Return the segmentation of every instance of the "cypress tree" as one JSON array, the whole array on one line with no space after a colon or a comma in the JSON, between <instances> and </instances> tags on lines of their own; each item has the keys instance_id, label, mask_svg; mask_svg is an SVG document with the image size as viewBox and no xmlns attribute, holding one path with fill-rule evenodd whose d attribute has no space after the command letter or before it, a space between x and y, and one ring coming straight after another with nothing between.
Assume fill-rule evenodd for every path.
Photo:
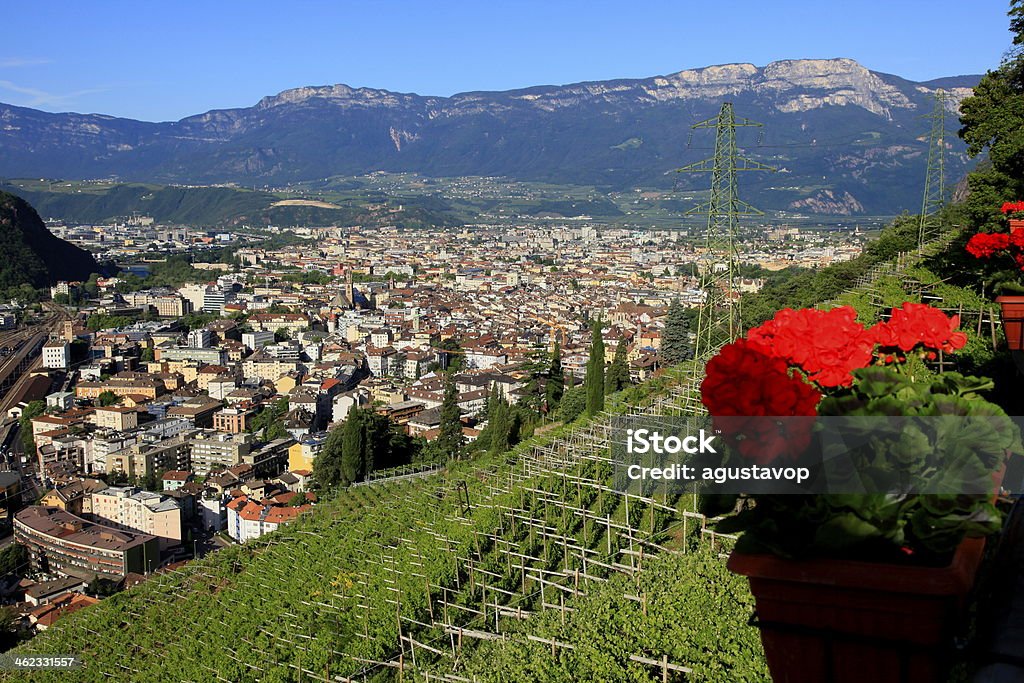
<instances>
[{"instance_id":1,"label":"cypress tree","mask_svg":"<svg viewBox=\"0 0 1024 683\"><path fill-rule=\"evenodd\" d=\"M345 484L350 484L361 480L365 474L366 468L367 435L365 430L363 417L364 409L353 406L342 428L341 460L340 465L341 481Z\"/></svg>"},{"instance_id":2,"label":"cypress tree","mask_svg":"<svg viewBox=\"0 0 1024 683\"><path fill-rule=\"evenodd\" d=\"M548 411L553 411L560 401L564 392L565 384L565 377L561 362L560 344L556 341L552 354L551 361L547 375L547 383L545 387L545 400L547 404Z\"/></svg>"},{"instance_id":3,"label":"cypress tree","mask_svg":"<svg viewBox=\"0 0 1024 683\"><path fill-rule=\"evenodd\" d=\"M489 429L491 440L491 452L495 454L503 452L508 449L511 430L510 407L508 403L500 393L495 383L493 393L492 404L489 419Z\"/></svg>"},{"instance_id":4,"label":"cypress tree","mask_svg":"<svg viewBox=\"0 0 1024 683\"><path fill-rule=\"evenodd\" d=\"M604 343L601 334L601 322L599 318L592 326L592 338L585 376L585 383L587 398L586 411L589 416L595 415L604 408L604 385L605 363Z\"/></svg>"},{"instance_id":5,"label":"cypress tree","mask_svg":"<svg viewBox=\"0 0 1024 683\"><path fill-rule=\"evenodd\" d=\"M689 323L684 309L678 299L674 299L668 309L665 328L662 337L660 354L666 366L676 365L692 358L692 350L689 337Z\"/></svg>"},{"instance_id":6,"label":"cypress tree","mask_svg":"<svg viewBox=\"0 0 1024 683\"><path fill-rule=\"evenodd\" d=\"M445 382L443 400L440 415L440 432L437 438L437 448L444 457L451 459L458 459L461 454L463 443L463 437L461 419L461 414L458 404L458 392L451 372L445 374Z\"/></svg>"},{"instance_id":7,"label":"cypress tree","mask_svg":"<svg viewBox=\"0 0 1024 683\"><path fill-rule=\"evenodd\" d=\"M631 384L630 372L626 354L626 340L620 338L615 351L612 362L608 367L605 379L605 393L609 394L622 389Z\"/></svg>"}]
</instances>

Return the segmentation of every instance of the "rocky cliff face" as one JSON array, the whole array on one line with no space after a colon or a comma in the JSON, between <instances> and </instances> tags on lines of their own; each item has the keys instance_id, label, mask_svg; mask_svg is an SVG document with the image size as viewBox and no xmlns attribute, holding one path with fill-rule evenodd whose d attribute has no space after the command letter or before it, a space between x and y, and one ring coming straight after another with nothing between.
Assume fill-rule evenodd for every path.
<instances>
[{"instance_id":1,"label":"rocky cliff face","mask_svg":"<svg viewBox=\"0 0 1024 683\"><path fill-rule=\"evenodd\" d=\"M930 108L934 84L913 82L871 71L851 59L777 61L761 68L751 64L718 65L650 78L534 87L515 91L466 93L444 98L338 85L300 87L264 98L253 107L212 111L175 122L154 124L93 115L51 114L0 104L0 176L114 177L152 181L273 183L376 171L413 171L431 175L500 175L532 180L592 184L620 189L639 185L666 186L672 169L692 160L687 148L691 123L714 115L723 99L733 101L738 115L764 122L764 150L748 150L763 161L785 168L786 182L751 180L752 199L770 208L843 206L842 212L894 213L914 206L923 165L925 127L919 116ZM978 77L961 77L943 80L953 110ZM953 176L965 167L962 146L955 145L948 160ZM822 189L853 200L815 199ZM706 180L695 177L689 187L706 186Z\"/></svg>"}]
</instances>

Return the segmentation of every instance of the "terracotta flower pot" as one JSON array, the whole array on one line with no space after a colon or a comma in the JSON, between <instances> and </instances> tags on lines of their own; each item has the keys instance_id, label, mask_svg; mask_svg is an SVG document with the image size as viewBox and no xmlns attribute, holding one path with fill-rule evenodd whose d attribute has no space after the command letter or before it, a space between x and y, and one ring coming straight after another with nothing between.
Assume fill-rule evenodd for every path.
<instances>
[{"instance_id":1,"label":"terracotta flower pot","mask_svg":"<svg viewBox=\"0 0 1024 683\"><path fill-rule=\"evenodd\" d=\"M1001 314L1004 332L1010 350L1018 351L1024 348L1024 295L1004 295L996 297L996 301L1001 307Z\"/></svg>"},{"instance_id":2,"label":"terracotta flower pot","mask_svg":"<svg viewBox=\"0 0 1024 683\"><path fill-rule=\"evenodd\" d=\"M1008 224L1009 222L1009 228L1011 232L1016 229L1024 229L1024 219L1009 219Z\"/></svg>"},{"instance_id":3,"label":"terracotta flower pot","mask_svg":"<svg viewBox=\"0 0 1024 683\"><path fill-rule=\"evenodd\" d=\"M727 565L732 572L747 576L757 604L757 620L769 668L775 683L864 683L930 683L945 680L957 626L963 624L963 609L982 557L985 539L965 539L947 567L925 567L823 559L795 561L768 555L732 554Z\"/></svg>"}]
</instances>

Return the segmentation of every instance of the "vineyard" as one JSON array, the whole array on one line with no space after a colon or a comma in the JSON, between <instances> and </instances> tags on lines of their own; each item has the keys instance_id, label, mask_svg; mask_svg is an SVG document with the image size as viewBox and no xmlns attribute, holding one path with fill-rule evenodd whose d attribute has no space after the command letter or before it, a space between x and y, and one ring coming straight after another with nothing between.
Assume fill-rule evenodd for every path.
<instances>
[{"instance_id":1,"label":"vineyard","mask_svg":"<svg viewBox=\"0 0 1024 683\"><path fill-rule=\"evenodd\" d=\"M757 630L746 626L753 605L745 582L724 570L723 543L695 508L693 497L646 490L635 496L611 488L610 414L579 424L554 430L496 458L458 463L421 478L377 482L344 490L293 525L244 546L234 546L151 580L69 617L24 646L23 653L76 653L86 664L75 673L32 674L31 680L134 681L339 681L660 680L761 681L766 677ZM693 387L687 379L667 379L668 386L630 411L658 414L692 411ZM685 368L678 368L676 378L694 376Z\"/></svg>"}]
</instances>

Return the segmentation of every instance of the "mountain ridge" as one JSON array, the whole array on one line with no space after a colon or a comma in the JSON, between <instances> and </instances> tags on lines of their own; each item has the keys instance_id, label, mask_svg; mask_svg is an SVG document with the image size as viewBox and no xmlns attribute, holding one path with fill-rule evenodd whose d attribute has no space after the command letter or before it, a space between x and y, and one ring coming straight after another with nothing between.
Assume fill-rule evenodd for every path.
<instances>
[{"instance_id":1,"label":"mountain ridge","mask_svg":"<svg viewBox=\"0 0 1024 683\"><path fill-rule=\"evenodd\" d=\"M751 179L752 199L766 208L834 212L898 213L919 203L919 192L909 176L924 176L925 126L918 117L931 107L931 95L938 86L949 89L951 112L980 76L950 76L921 84L870 70L848 58L778 61L760 67L747 63L715 65L644 78L534 86L506 91L474 91L441 97L338 84L292 88L261 98L254 106L211 110L172 122L152 123L93 114L53 114L0 104L0 176L84 178L111 177L136 182L284 184L338 175L356 175L375 171L416 172L431 176L483 175L621 189L670 186L669 172L687 162L691 123L713 116L724 99L735 101L737 115L765 122L765 146L752 155L791 174L783 190L763 179ZM954 139L948 166L952 174L963 173L968 161L959 142ZM699 190L707 181L697 178L676 180L683 190ZM817 201L816 194L826 190L852 202ZM824 151L824 140L844 153Z\"/></svg>"},{"instance_id":2,"label":"mountain ridge","mask_svg":"<svg viewBox=\"0 0 1024 683\"><path fill-rule=\"evenodd\" d=\"M0 291L27 284L37 288L54 284L59 280L85 280L90 274L101 271L93 256L88 252L53 235L46 227L33 207L20 197L0 190L0 252L5 256L0 264Z\"/></svg>"}]
</instances>

